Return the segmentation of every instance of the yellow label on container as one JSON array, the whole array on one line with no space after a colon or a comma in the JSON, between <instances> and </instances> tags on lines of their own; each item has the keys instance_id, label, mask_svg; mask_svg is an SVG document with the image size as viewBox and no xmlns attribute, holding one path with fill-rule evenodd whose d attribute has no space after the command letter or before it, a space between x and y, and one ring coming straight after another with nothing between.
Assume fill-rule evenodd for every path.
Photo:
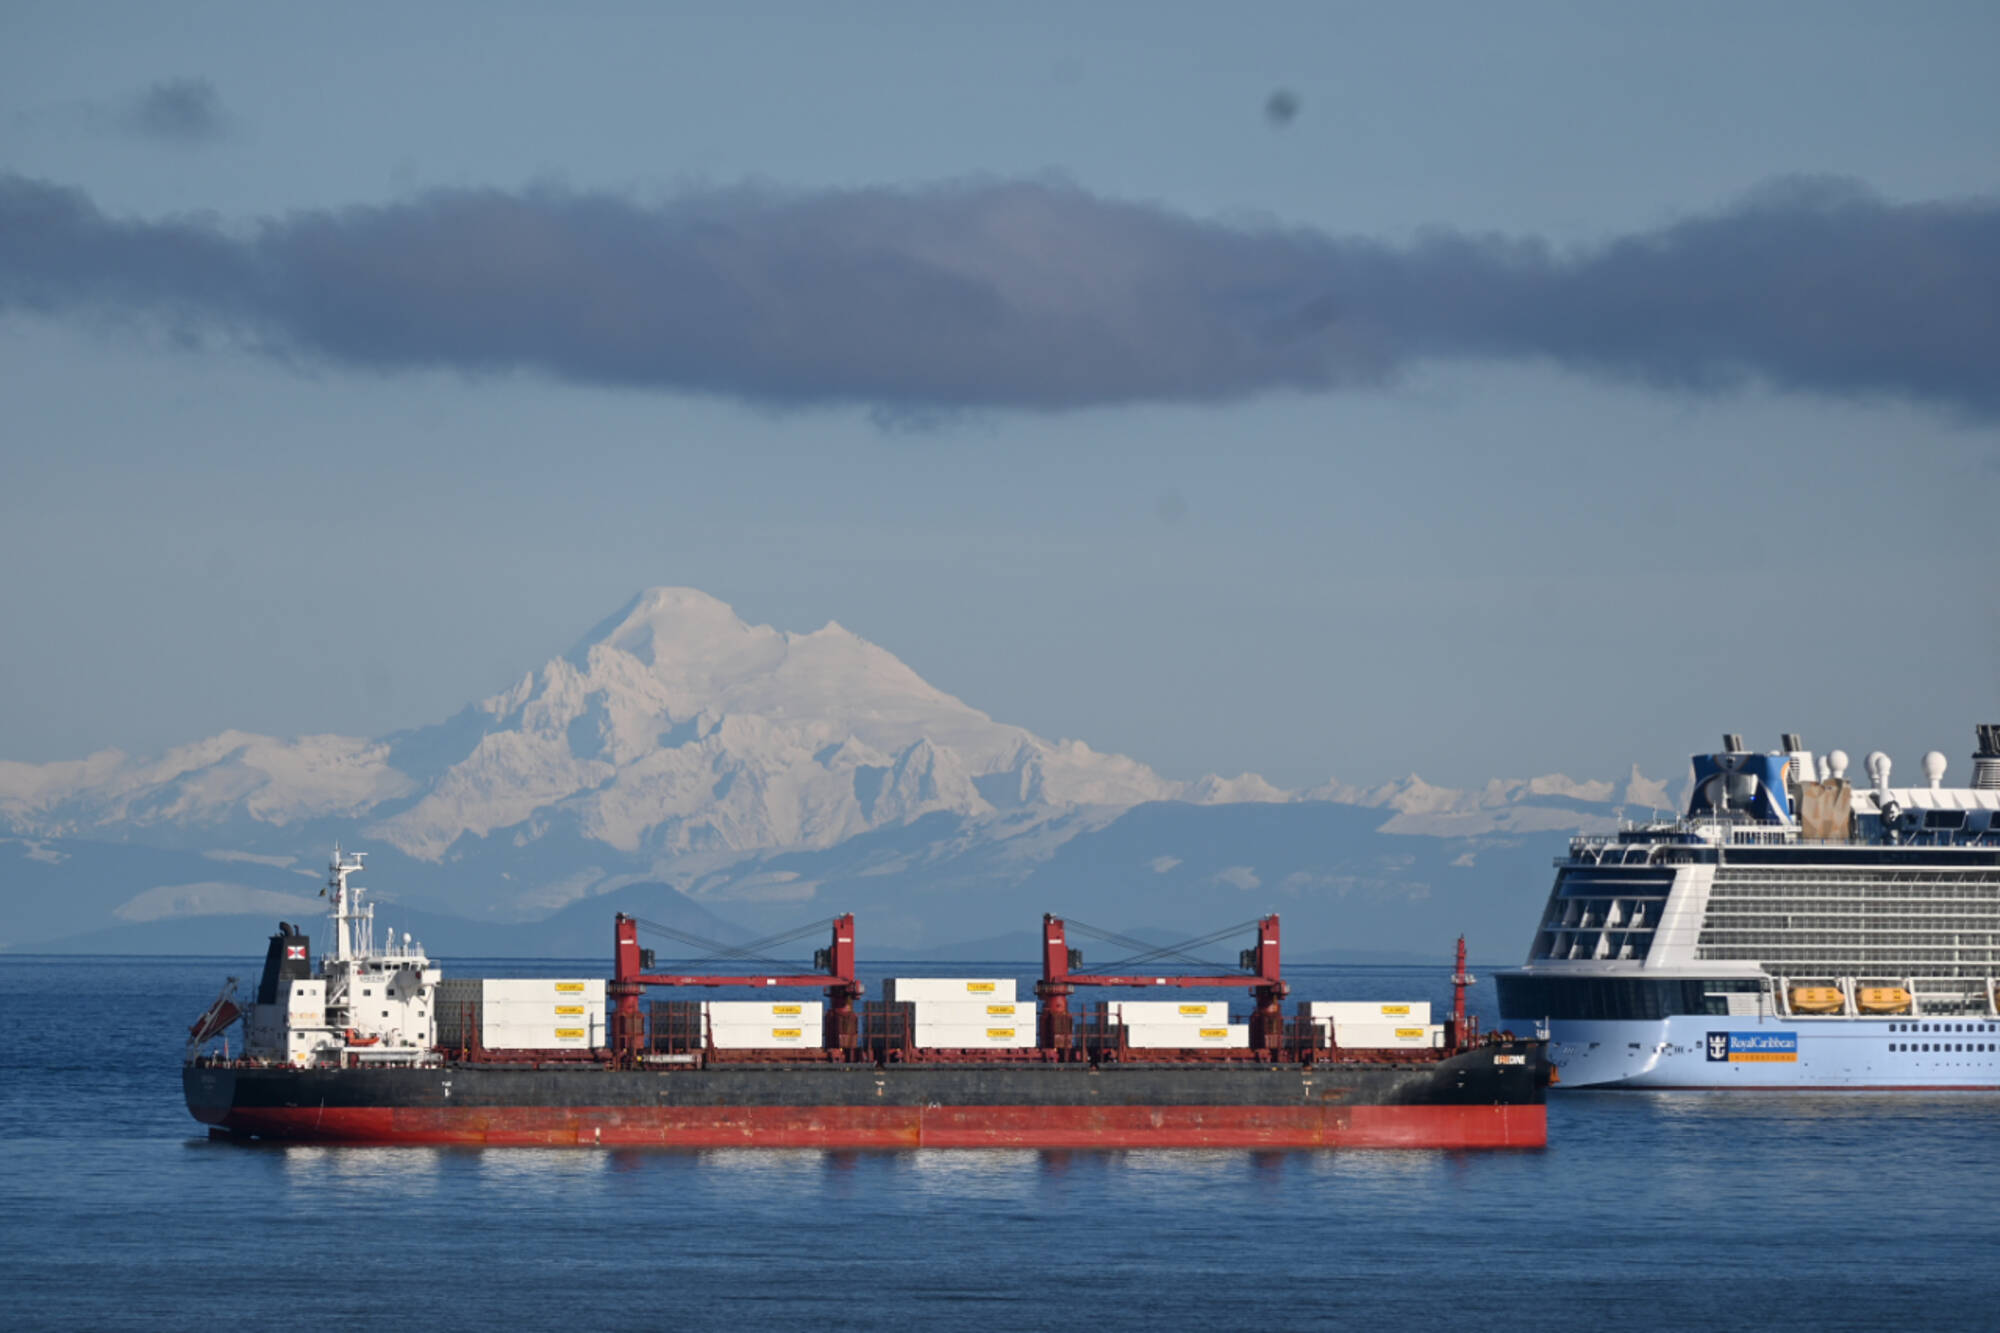
<instances>
[{"instance_id":1,"label":"yellow label on container","mask_svg":"<svg viewBox=\"0 0 2000 1333\"><path fill-rule=\"evenodd\" d=\"M1013 1016L1016 1012L1016 1006L1012 1004L991 1004L986 1007L986 1013L990 1016Z\"/></svg>"},{"instance_id":2,"label":"yellow label on container","mask_svg":"<svg viewBox=\"0 0 2000 1333\"><path fill-rule=\"evenodd\" d=\"M966 982L967 993L982 994L989 994L994 992L996 988L993 982L974 982Z\"/></svg>"},{"instance_id":3,"label":"yellow label on container","mask_svg":"<svg viewBox=\"0 0 2000 1333\"><path fill-rule=\"evenodd\" d=\"M802 1036L802 1028L781 1028L772 1030L772 1037L777 1040L799 1040Z\"/></svg>"},{"instance_id":4,"label":"yellow label on container","mask_svg":"<svg viewBox=\"0 0 2000 1333\"><path fill-rule=\"evenodd\" d=\"M800 1004L774 1004L771 1011L775 1015L795 1016L803 1014Z\"/></svg>"},{"instance_id":5,"label":"yellow label on container","mask_svg":"<svg viewBox=\"0 0 2000 1333\"><path fill-rule=\"evenodd\" d=\"M586 989L584 982L562 982L555 982L555 991L562 993L581 993Z\"/></svg>"},{"instance_id":6,"label":"yellow label on container","mask_svg":"<svg viewBox=\"0 0 2000 1333\"><path fill-rule=\"evenodd\" d=\"M1399 1039L1422 1039L1426 1034L1426 1029L1419 1027L1417 1028L1395 1028L1395 1036Z\"/></svg>"},{"instance_id":7,"label":"yellow label on container","mask_svg":"<svg viewBox=\"0 0 2000 1333\"><path fill-rule=\"evenodd\" d=\"M987 1039L998 1040L1010 1040L1015 1037L1016 1029L1012 1028L987 1028L986 1033Z\"/></svg>"},{"instance_id":8,"label":"yellow label on container","mask_svg":"<svg viewBox=\"0 0 2000 1333\"><path fill-rule=\"evenodd\" d=\"M1227 1027L1221 1028L1204 1028L1199 1030L1199 1037L1204 1040L1217 1040L1226 1039L1229 1035Z\"/></svg>"},{"instance_id":9,"label":"yellow label on container","mask_svg":"<svg viewBox=\"0 0 2000 1333\"><path fill-rule=\"evenodd\" d=\"M554 1008L557 1016L582 1016L585 1012L585 1006L579 1005L559 1005Z\"/></svg>"},{"instance_id":10,"label":"yellow label on container","mask_svg":"<svg viewBox=\"0 0 2000 1333\"><path fill-rule=\"evenodd\" d=\"M586 1036L584 1028L556 1028L554 1034L557 1039L582 1039Z\"/></svg>"},{"instance_id":11,"label":"yellow label on container","mask_svg":"<svg viewBox=\"0 0 2000 1333\"><path fill-rule=\"evenodd\" d=\"M1206 1017L1211 1007L1207 1004L1181 1004L1179 1008L1179 1014L1184 1017Z\"/></svg>"},{"instance_id":12,"label":"yellow label on container","mask_svg":"<svg viewBox=\"0 0 2000 1333\"><path fill-rule=\"evenodd\" d=\"M1380 1012L1385 1015L1407 1015L1411 1012L1409 1004L1385 1004L1380 1007Z\"/></svg>"}]
</instances>

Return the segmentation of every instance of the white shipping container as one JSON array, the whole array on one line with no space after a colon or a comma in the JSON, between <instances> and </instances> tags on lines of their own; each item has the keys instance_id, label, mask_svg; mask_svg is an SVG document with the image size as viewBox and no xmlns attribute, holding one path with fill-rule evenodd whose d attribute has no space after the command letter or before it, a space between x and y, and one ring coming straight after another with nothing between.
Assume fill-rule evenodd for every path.
<instances>
[{"instance_id":1,"label":"white shipping container","mask_svg":"<svg viewBox=\"0 0 2000 1333\"><path fill-rule=\"evenodd\" d=\"M1210 1026L1228 1023L1229 1005L1227 1001L1182 1000L1178 1001L1120 1001L1109 1004L1111 1021L1132 1024L1185 1024L1192 1023Z\"/></svg>"},{"instance_id":2,"label":"white shipping container","mask_svg":"<svg viewBox=\"0 0 2000 1333\"><path fill-rule=\"evenodd\" d=\"M768 1022L759 1025L731 1024L716 1026L711 1029L710 1039L717 1049L769 1049L793 1047L819 1048L823 1045L821 1028L815 1024L799 1024L775 1025Z\"/></svg>"},{"instance_id":3,"label":"white shipping container","mask_svg":"<svg viewBox=\"0 0 2000 1333\"><path fill-rule=\"evenodd\" d=\"M491 1019L528 1021L536 1019L583 1014L600 1014L605 1011L602 1001L594 1003L582 998L566 997L561 999L552 998L530 1001L489 1002L481 1004L479 1011Z\"/></svg>"},{"instance_id":4,"label":"white shipping container","mask_svg":"<svg viewBox=\"0 0 2000 1333\"><path fill-rule=\"evenodd\" d=\"M703 1003L703 1011L711 1025L749 1025L808 1026L817 1031L823 1024L824 1001L763 1001L711 1001Z\"/></svg>"},{"instance_id":5,"label":"white shipping container","mask_svg":"<svg viewBox=\"0 0 2000 1333\"><path fill-rule=\"evenodd\" d=\"M559 1019L548 1016L533 1019L489 1020L482 1024L482 1032L490 1036L501 1033L511 1033L553 1031L559 1028L590 1028L602 1025L602 1019L589 1016Z\"/></svg>"},{"instance_id":6,"label":"white shipping container","mask_svg":"<svg viewBox=\"0 0 2000 1333\"><path fill-rule=\"evenodd\" d=\"M915 1017L918 1024L934 1023L969 1026L985 1025L1004 1025L1023 1022L1033 1024L1036 1011L1035 1002L995 1001L952 1001L920 1001L915 1003Z\"/></svg>"},{"instance_id":7,"label":"white shipping container","mask_svg":"<svg viewBox=\"0 0 2000 1333\"><path fill-rule=\"evenodd\" d=\"M1037 1033L1034 1023L1017 1024L1006 1022L994 1024L928 1023L919 1020L915 1027L914 1038L916 1046L930 1048L1032 1048L1036 1045Z\"/></svg>"},{"instance_id":8,"label":"white shipping container","mask_svg":"<svg viewBox=\"0 0 2000 1333\"><path fill-rule=\"evenodd\" d=\"M603 978L486 978L481 981L481 995L484 1000L533 999L580 995L603 995L606 983Z\"/></svg>"},{"instance_id":9,"label":"white shipping container","mask_svg":"<svg viewBox=\"0 0 2000 1333\"><path fill-rule=\"evenodd\" d=\"M1334 1043L1343 1048L1360 1049L1427 1048L1442 1045L1442 1025L1353 1024L1335 1023L1333 1027Z\"/></svg>"},{"instance_id":10,"label":"white shipping container","mask_svg":"<svg viewBox=\"0 0 2000 1333\"><path fill-rule=\"evenodd\" d=\"M891 1002L963 1001L1012 1002L1016 999L1014 978L891 978L885 983L884 998Z\"/></svg>"},{"instance_id":11,"label":"white shipping container","mask_svg":"<svg viewBox=\"0 0 2000 1333\"><path fill-rule=\"evenodd\" d=\"M1175 1049L1210 1047L1225 1048L1248 1048L1248 1024L1209 1025L1176 1022L1174 1023L1128 1024L1126 1028L1127 1045L1134 1048Z\"/></svg>"},{"instance_id":12,"label":"white shipping container","mask_svg":"<svg viewBox=\"0 0 2000 1333\"><path fill-rule=\"evenodd\" d=\"M1330 1019L1336 1023L1389 1024L1400 1026L1428 1025L1431 1021L1431 1004L1427 1001L1402 1002L1310 1002L1308 1012L1313 1019Z\"/></svg>"},{"instance_id":13,"label":"white shipping container","mask_svg":"<svg viewBox=\"0 0 2000 1333\"><path fill-rule=\"evenodd\" d=\"M601 1038L602 1028L571 1028L513 1029L482 1035L482 1046L494 1050L586 1049L602 1044L601 1039L592 1039L594 1033Z\"/></svg>"}]
</instances>

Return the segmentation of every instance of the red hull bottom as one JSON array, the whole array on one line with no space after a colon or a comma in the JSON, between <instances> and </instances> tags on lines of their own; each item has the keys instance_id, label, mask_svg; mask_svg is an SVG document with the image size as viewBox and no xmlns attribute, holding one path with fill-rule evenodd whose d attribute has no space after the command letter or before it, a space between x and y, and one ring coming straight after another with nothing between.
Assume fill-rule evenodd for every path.
<instances>
[{"instance_id":1,"label":"red hull bottom","mask_svg":"<svg viewBox=\"0 0 2000 1333\"><path fill-rule=\"evenodd\" d=\"M1064 1106L736 1108L233 1108L224 1119L229 1131L271 1139L352 1143L821 1148L1534 1148L1547 1146L1546 1108L1541 1105L1365 1105L1346 1107L1086 1107Z\"/></svg>"}]
</instances>

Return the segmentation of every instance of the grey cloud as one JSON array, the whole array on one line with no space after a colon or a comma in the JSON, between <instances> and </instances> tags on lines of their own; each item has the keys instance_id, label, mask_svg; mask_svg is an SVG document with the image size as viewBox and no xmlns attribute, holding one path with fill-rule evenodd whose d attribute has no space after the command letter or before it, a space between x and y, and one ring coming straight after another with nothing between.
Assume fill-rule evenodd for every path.
<instances>
[{"instance_id":1,"label":"grey cloud","mask_svg":"<svg viewBox=\"0 0 2000 1333\"><path fill-rule=\"evenodd\" d=\"M287 354L369 369L530 370L573 381L714 394L777 406L853 402L912 421L965 408L1062 409L1133 402L1226 401L1277 390L1316 392L1382 382L1423 359L1542 360L1583 372L1708 393L1754 378L1807 393L1900 396L1983 417L2000 412L2000 209L1990 200L1894 205L1843 182L1779 181L1733 208L1592 247L1564 250L1539 240L1439 231L1403 247L1279 225L1207 221L1046 181L807 193L745 188L692 192L652 207L613 195L554 190L437 192L395 205L293 214L237 229L198 219L108 218L83 193L20 177L0 177L0 309L127 314L228 333Z\"/></svg>"},{"instance_id":2,"label":"grey cloud","mask_svg":"<svg viewBox=\"0 0 2000 1333\"><path fill-rule=\"evenodd\" d=\"M227 129L227 119L219 95L210 81L202 78L178 78L155 83L131 101L119 119L129 131L150 137L184 143L202 143L222 137Z\"/></svg>"}]
</instances>

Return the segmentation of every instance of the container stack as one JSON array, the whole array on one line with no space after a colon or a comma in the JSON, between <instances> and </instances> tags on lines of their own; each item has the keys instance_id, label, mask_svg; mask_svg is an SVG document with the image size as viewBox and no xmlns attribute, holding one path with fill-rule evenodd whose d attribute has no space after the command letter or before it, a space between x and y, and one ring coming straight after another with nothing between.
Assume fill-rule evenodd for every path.
<instances>
[{"instance_id":1,"label":"container stack","mask_svg":"<svg viewBox=\"0 0 2000 1333\"><path fill-rule=\"evenodd\" d=\"M891 978L884 987L885 999L891 1004L911 1005L915 1046L927 1048L976 1049L1033 1048L1037 1043L1036 1004L1016 1000L1013 978Z\"/></svg>"},{"instance_id":2,"label":"container stack","mask_svg":"<svg viewBox=\"0 0 2000 1333\"><path fill-rule=\"evenodd\" d=\"M476 978L445 977L436 984L433 996L437 1046L447 1050L458 1050L469 1046L479 1027L483 980Z\"/></svg>"},{"instance_id":3,"label":"container stack","mask_svg":"<svg viewBox=\"0 0 2000 1333\"><path fill-rule=\"evenodd\" d=\"M653 1000L646 1003L648 1036L651 1050L660 1053L685 1054L703 1049L706 1042L705 1002L688 1000Z\"/></svg>"},{"instance_id":4,"label":"container stack","mask_svg":"<svg viewBox=\"0 0 2000 1333\"><path fill-rule=\"evenodd\" d=\"M1443 1048L1443 1026L1430 1023L1431 1009L1429 1002L1312 1002L1306 1007L1323 1044L1331 1043L1345 1049L1422 1049Z\"/></svg>"},{"instance_id":5,"label":"container stack","mask_svg":"<svg viewBox=\"0 0 2000 1333\"><path fill-rule=\"evenodd\" d=\"M479 983L478 1025L482 1046L495 1050L592 1049L606 1044L604 979L535 979L485 979Z\"/></svg>"},{"instance_id":6,"label":"container stack","mask_svg":"<svg viewBox=\"0 0 2000 1333\"><path fill-rule=\"evenodd\" d=\"M1127 1047L1138 1049L1248 1048L1248 1024L1229 1024L1229 1007L1227 1001L1115 1001L1106 1005L1110 1022L1124 1024Z\"/></svg>"},{"instance_id":7,"label":"container stack","mask_svg":"<svg viewBox=\"0 0 2000 1333\"><path fill-rule=\"evenodd\" d=\"M715 1049L739 1049L822 1048L823 1042L824 1001L754 1001L712 1001L701 1004L707 1033Z\"/></svg>"}]
</instances>

